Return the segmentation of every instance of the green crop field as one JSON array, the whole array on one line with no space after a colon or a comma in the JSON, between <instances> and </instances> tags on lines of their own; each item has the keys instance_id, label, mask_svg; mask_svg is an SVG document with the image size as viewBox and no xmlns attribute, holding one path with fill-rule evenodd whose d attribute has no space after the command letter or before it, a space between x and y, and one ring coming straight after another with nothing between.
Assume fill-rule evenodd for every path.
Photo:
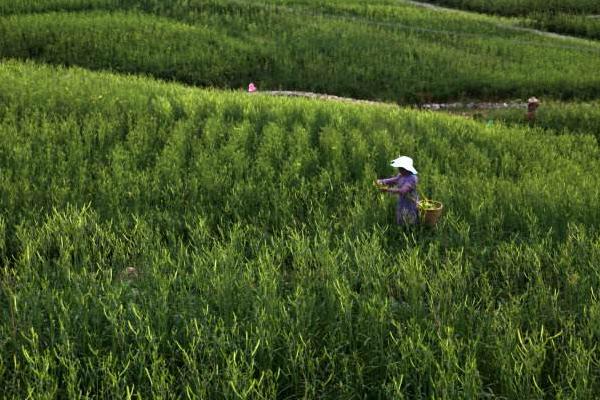
<instances>
[{"instance_id":1,"label":"green crop field","mask_svg":"<svg viewBox=\"0 0 600 400\"><path fill-rule=\"evenodd\" d=\"M600 44L593 41L548 38L498 25L493 18L448 14L407 6L378 5L368 6L340 2L299 4L292 2L285 5L253 3L245 4L227 0L222 2L196 2L195 6L172 5L159 7L146 4L110 8L103 2L97 4L111 9L82 12L76 8L64 12L57 6L49 13L11 15L0 18L0 55L62 65L76 65L92 69L144 74L188 84L226 88L239 88L254 80L261 89L290 89L330 93L346 96L406 103L476 97L486 98L529 97L532 93L564 99L577 98L593 99L600 89Z\"/></svg>"},{"instance_id":2,"label":"green crop field","mask_svg":"<svg viewBox=\"0 0 600 400\"><path fill-rule=\"evenodd\" d=\"M600 44L593 40L551 38L513 29L508 20L490 16L433 11L396 1L296 0L253 2L204 0L174 1L16 1L0 0L0 394L5 399L477 399L594 399L600 397L600 271L600 74ZM395 199L375 190L373 180L395 174L389 161L401 154L414 157L421 195L445 204L438 226L399 227L394 220ZM417 110L412 103L443 99L502 100L533 95L543 97L535 122L524 123L524 110L494 110L476 118ZM269 96L267 89L292 89L386 101L378 104ZM242 91L251 80L259 84L258 93Z\"/></svg>"},{"instance_id":3,"label":"green crop field","mask_svg":"<svg viewBox=\"0 0 600 400\"><path fill-rule=\"evenodd\" d=\"M449 6L482 12L516 16L517 15L524 15L539 12L549 13L567 12L573 14L595 14L600 13L600 3L595 0L428 0L424 2Z\"/></svg>"},{"instance_id":4,"label":"green crop field","mask_svg":"<svg viewBox=\"0 0 600 400\"><path fill-rule=\"evenodd\" d=\"M546 130L555 134L575 134L594 135L600 145L600 105L597 101L589 103L582 102L574 103L567 103L550 101L544 103L540 110L536 114L536 120L531 123L526 120L524 111L519 109L508 109L492 110L471 112L476 120L491 124L498 122L513 125L525 125ZM464 111L460 109L459 114Z\"/></svg>"},{"instance_id":5,"label":"green crop field","mask_svg":"<svg viewBox=\"0 0 600 400\"><path fill-rule=\"evenodd\" d=\"M564 34L573 35L596 40L600 39L600 2L593 0L498 0L491 1L473 0L428 0L427 3L486 13L515 17L523 17L518 23L523 26Z\"/></svg>"},{"instance_id":6,"label":"green crop field","mask_svg":"<svg viewBox=\"0 0 600 400\"><path fill-rule=\"evenodd\" d=\"M543 14L533 14L522 24L539 29L590 38L596 40L600 40L600 19L598 15L590 16L586 16L563 13L554 14L548 13Z\"/></svg>"}]
</instances>

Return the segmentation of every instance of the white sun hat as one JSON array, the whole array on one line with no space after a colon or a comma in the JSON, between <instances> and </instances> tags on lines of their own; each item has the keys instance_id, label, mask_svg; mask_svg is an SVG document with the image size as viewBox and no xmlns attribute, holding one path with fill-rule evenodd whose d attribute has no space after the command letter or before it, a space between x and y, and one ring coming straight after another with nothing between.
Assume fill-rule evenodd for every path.
<instances>
[{"instance_id":1,"label":"white sun hat","mask_svg":"<svg viewBox=\"0 0 600 400\"><path fill-rule=\"evenodd\" d=\"M414 174L418 174L417 170L413 167L413 162L412 158L405 156L401 156L391 161L390 165L393 167L398 168L402 168L413 173Z\"/></svg>"}]
</instances>

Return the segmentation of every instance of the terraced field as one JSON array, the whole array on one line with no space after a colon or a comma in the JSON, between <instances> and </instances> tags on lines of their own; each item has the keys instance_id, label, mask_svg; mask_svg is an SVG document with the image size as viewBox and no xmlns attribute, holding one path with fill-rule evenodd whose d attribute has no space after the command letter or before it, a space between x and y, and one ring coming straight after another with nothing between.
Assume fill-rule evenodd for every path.
<instances>
[{"instance_id":1,"label":"terraced field","mask_svg":"<svg viewBox=\"0 0 600 400\"><path fill-rule=\"evenodd\" d=\"M277 3L241 3L227 0L218 2L172 3L132 2L119 7L106 2L94 3L95 11L82 11L78 3L47 2L41 13L8 15L0 19L0 55L61 65L76 65L96 70L109 70L125 73L142 73L187 84L225 88L241 88L253 80L262 89L304 90L360 98L408 103L478 97L485 98L528 97L532 94L557 98L594 98L600 89L600 46L597 42L581 40L559 40L503 27L490 17L443 13L402 4L396 5L375 4L367 6L345 2L317 3L313 1Z\"/></svg>"},{"instance_id":2,"label":"terraced field","mask_svg":"<svg viewBox=\"0 0 600 400\"><path fill-rule=\"evenodd\" d=\"M208 399L419 398L597 398L600 392L598 344L600 237L600 158L598 122L598 43L592 40L564 40L503 28L506 20L489 16L442 13L388 0L368 4L351 0L254 2L206 1L62 1L0 1L0 345L0 383L3 398L204 398ZM444 202L444 214L436 228L395 226L394 199L374 190L373 180L395 173L388 162L400 154L412 156L419 171L421 195ZM535 123L523 124L524 110L496 111L474 118L423 111L403 105L433 99L516 98L533 94L543 98ZM268 96L260 92L280 88L312 91L369 100L385 100L387 104L354 103ZM251 80L259 84L258 94L241 91Z\"/></svg>"},{"instance_id":3,"label":"terraced field","mask_svg":"<svg viewBox=\"0 0 600 400\"><path fill-rule=\"evenodd\" d=\"M596 40L600 39L600 21L598 17L600 13L600 3L594 0L498 0L492 1L470 0L430 0L422 3L440 5L485 13L523 18L521 24L527 26L554 32L590 38Z\"/></svg>"},{"instance_id":4,"label":"terraced field","mask_svg":"<svg viewBox=\"0 0 600 400\"><path fill-rule=\"evenodd\" d=\"M469 0L428 0L427 3L441 4L450 6L483 12L504 15L523 15L535 12L550 12L554 13L567 12L575 14L594 14L600 12L600 4L593 0L497 0L493 1Z\"/></svg>"}]
</instances>

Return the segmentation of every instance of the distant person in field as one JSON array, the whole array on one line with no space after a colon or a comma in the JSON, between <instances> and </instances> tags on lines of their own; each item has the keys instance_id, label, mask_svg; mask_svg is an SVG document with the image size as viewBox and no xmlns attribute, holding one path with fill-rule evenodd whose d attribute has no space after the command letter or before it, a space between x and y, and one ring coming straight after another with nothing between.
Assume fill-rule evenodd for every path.
<instances>
[{"instance_id":1,"label":"distant person in field","mask_svg":"<svg viewBox=\"0 0 600 400\"><path fill-rule=\"evenodd\" d=\"M391 162L391 166L398 169L398 175L385 179L377 179L376 184L382 186L379 190L398 195L398 199L396 207L396 222L400 225L413 225L418 223L418 210L417 206L418 202L417 186L418 180L417 175L417 171L413 166L413 160L409 157L401 156Z\"/></svg>"},{"instance_id":2,"label":"distant person in field","mask_svg":"<svg viewBox=\"0 0 600 400\"><path fill-rule=\"evenodd\" d=\"M526 117L527 121L531 123L535 121L536 115L536 111L540 104L540 102L536 97L532 97L528 99L527 108L527 113Z\"/></svg>"}]
</instances>

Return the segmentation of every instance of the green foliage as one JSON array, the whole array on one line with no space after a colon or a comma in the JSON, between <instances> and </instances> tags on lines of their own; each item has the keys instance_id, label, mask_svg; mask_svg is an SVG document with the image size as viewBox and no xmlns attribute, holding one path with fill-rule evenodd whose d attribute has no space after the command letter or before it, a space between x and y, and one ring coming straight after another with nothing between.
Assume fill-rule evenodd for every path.
<instances>
[{"instance_id":1,"label":"green foliage","mask_svg":"<svg viewBox=\"0 0 600 400\"><path fill-rule=\"evenodd\" d=\"M596 373L599 307L596 291L600 281L596 266L600 263L600 189L598 146L590 134L552 136L541 130L499 125L485 128L465 119L386 106L348 105L187 88L154 80L13 62L0 63L0 259L3 263L0 281L0 380L5 398L351 398L598 397ZM431 198L442 201L447 212L435 232L422 227L406 231L393 225L393 201L372 189L373 179L394 173L387 162L400 153L412 155L421 174L421 189Z\"/></svg>"},{"instance_id":2,"label":"green foliage","mask_svg":"<svg viewBox=\"0 0 600 400\"><path fill-rule=\"evenodd\" d=\"M585 16L562 13L544 13L540 14L534 14L528 17L526 21L526 25L539 29L555 32L584 37L597 40L600 40L600 18L597 16Z\"/></svg>"},{"instance_id":3,"label":"green foliage","mask_svg":"<svg viewBox=\"0 0 600 400\"><path fill-rule=\"evenodd\" d=\"M557 13L561 12L583 14L595 14L600 13L600 4L594 0L495 0L491 1L483 0L427 0L426 2L488 13L513 16L520 15L525 15L533 13Z\"/></svg>"},{"instance_id":4,"label":"green foliage","mask_svg":"<svg viewBox=\"0 0 600 400\"><path fill-rule=\"evenodd\" d=\"M101 2L91 4L98 10L82 12L76 4L67 13L50 1L45 13L0 16L0 56L31 60L60 65L76 65L92 69L149 75L166 80L176 80L187 84L225 88L241 88L253 81L263 90L280 88L330 93L344 96L413 103L441 99L483 97L526 97L533 93L559 98L593 98L600 88L599 61L600 46L592 42L566 42L500 26L495 18L435 12L407 5L357 4L350 2L321 3L312 1L275 3L242 3L228 0L224 2L205 1L185 2L126 2L117 6Z\"/></svg>"},{"instance_id":5,"label":"green foliage","mask_svg":"<svg viewBox=\"0 0 600 400\"><path fill-rule=\"evenodd\" d=\"M578 36L596 40L600 39L600 21L598 17L600 13L600 3L594 0L496 0L492 1L476 0L429 0L424 2L479 12L500 15L518 17L526 17L519 21L520 25L533 28L562 34Z\"/></svg>"},{"instance_id":6,"label":"green foliage","mask_svg":"<svg viewBox=\"0 0 600 400\"><path fill-rule=\"evenodd\" d=\"M543 129L558 134L576 134L591 135L595 136L600 145L600 104L597 102L581 103L572 103L549 101L543 101L540 107L536 112L535 121L531 122L527 121L525 109L521 110L510 109L502 110L491 110L485 114L485 118L489 120L501 122L508 124L530 126Z\"/></svg>"}]
</instances>

